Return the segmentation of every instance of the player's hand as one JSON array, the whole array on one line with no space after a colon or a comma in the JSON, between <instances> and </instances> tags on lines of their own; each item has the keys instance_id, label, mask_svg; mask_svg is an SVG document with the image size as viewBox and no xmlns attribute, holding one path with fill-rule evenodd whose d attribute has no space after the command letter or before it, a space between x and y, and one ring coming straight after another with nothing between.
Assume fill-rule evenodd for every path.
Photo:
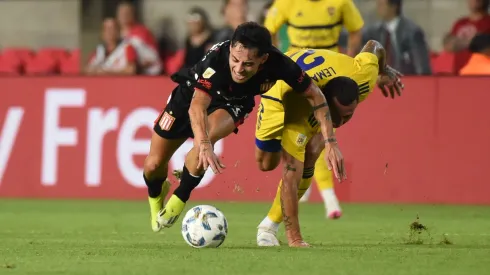
<instances>
[{"instance_id":1,"label":"player's hand","mask_svg":"<svg viewBox=\"0 0 490 275\"><path fill-rule=\"evenodd\" d=\"M222 173L222 172L225 167L221 162L214 152L213 147L210 141L208 140L202 140L199 144L199 157L197 169L199 169L203 168L205 172L210 166L213 171L216 174Z\"/></svg>"},{"instance_id":2,"label":"player's hand","mask_svg":"<svg viewBox=\"0 0 490 275\"><path fill-rule=\"evenodd\" d=\"M400 78L404 75L398 71L387 65L385 69L384 73L378 76L377 84L380 89L385 97L391 96L391 98L395 98L395 92L399 96L401 96L401 91L405 88Z\"/></svg>"},{"instance_id":3,"label":"player's hand","mask_svg":"<svg viewBox=\"0 0 490 275\"><path fill-rule=\"evenodd\" d=\"M344 162L344 159L336 141L332 142L333 141L326 141L325 144L325 155L327 162L328 168L331 172L333 170L335 176L339 181L340 182L346 179L347 179Z\"/></svg>"}]
</instances>

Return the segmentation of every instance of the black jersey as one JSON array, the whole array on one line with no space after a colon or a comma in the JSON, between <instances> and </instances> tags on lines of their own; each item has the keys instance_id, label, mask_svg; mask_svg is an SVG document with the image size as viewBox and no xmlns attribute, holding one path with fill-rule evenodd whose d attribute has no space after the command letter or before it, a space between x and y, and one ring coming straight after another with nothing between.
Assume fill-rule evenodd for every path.
<instances>
[{"instance_id":1,"label":"black jersey","mask_svg":"<svg viewBox=\"0 0 490 275\"><path fill-rule=\"evenodd\" d=\"M214 45L203 58L203 59L192 67L183 69L171 76L173 81L189 88L188 93L185 97L190 101L193 93L196 88L207 93L211 96L213 101L219 101L225 103L236 104L253 100L254 96L267 92L277 80L283 80L297 92L303 92L308 88L311 83L310 77L293 61L275 48L269 53L269 57L254 76L244 83L237 83L232 80L231 72L229 64L230 46L230 40Z\"/></svg>"}]
</instances>

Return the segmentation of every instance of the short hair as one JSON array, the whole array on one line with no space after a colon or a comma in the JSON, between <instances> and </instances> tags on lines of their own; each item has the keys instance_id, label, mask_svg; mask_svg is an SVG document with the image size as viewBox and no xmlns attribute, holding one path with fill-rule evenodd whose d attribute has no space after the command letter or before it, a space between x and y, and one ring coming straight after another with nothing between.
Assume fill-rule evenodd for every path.
<instances>
[{"instance_id":1,"label":"short hair","mask_svg":"<svg viewBox=\"0 0 490 275\"><path fill-rule=\"evenodd\" d=\"M322 91L327 99L327 102L332 102L332 98L336 98L339 103L344 106L348 106L354 102L359 100L359 88L356 82L352 78L342 76L338 76L330 80L322 89Z\"/></svg>"},{"instance_id":2,"label":"short hair","mask_svg":"<svg viewBox=\"0 0 490 275\"><path fill-rule=\"evenodd\" d=\"M388 4L392 6L396 6L396 13L397 15L401 15L402 14L402 10L403 0L388 0Z\"/></svg>"},{"instance_id":3,"label":"short hair","mask_svg":"<svg viewBox=\"0 0 490 275\"><path fill-rule=\"evenodd\" d=\"M258 55L261 56L269 52L272 48L272 39L270 33L268 29L254 22L247 22L239 25L234 32L231 40L231 44L233 47L238 43L242 44L245 48L258 50Z\"/></svg>"}]
</instances>

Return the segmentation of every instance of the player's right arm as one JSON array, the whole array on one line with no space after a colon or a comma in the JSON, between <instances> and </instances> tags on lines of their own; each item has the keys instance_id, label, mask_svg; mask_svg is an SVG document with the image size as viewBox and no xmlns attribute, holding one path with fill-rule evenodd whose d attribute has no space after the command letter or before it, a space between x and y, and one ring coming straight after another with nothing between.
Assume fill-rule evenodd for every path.
<instances>
[{"instance_id":1,"label":"player's right arm","mask_svg":"<svg viewBox=\"0 0 490 275\"><path fill-rule=\"evenodd\" d=\"M382 45L378 41L374 40L369 40L366 44L361 51L361 53L366 52L374 54L378 58L379 75L377 83L383 94L387 98L390 94L393 99L396 93L401 97L401 91L404 86L400 79L402 74L386 64L386 52ZM390 90L388 95L387 87Z\"/></svg>"},{"instance_id":2,"label":"player's right arm","mask_svg":"<svg viewBox=\"0 0 490 275\"><path fill-rule=\"evenodd\" d=\"M287 11L291 4L292 4L291 0L274 0L274 2L269 9L265 18L264 25L270 32L273 39L273 44L277 46L277 34L282 25L287 22L288 18L288 13Z\"/></svg>"},{"instance_id":3,"label":"player's right arm","mask_svg":"<svg viewBox=\"0 0 490 275\"><path fill-rule=\"evenodd\" d=\"M198 169L202 167L205 171L210 166L215 174L220 173L224 167L214 153L212 143L208 136L208 117L207 110L211 103L216 89L213 84L217 79L217 74L215 70L219 65L219 60L218 50L223 43L218 43L209 50L202 60L197 63L191 70L192 74L196 77L193 80L193 85L194 91L188 112L194 137L194 141L195 147L199 149L199 154Z\"/></svg>"}]
</instances>

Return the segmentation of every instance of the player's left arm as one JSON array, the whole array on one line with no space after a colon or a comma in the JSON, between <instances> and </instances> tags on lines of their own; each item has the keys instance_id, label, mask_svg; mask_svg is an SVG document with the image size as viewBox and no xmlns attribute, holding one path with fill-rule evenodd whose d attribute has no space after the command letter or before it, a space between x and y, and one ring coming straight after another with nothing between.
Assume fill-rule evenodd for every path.
<instances>
[{"instance_id":1,"label":"player's left arm","mask_svg":"<svg viewBox=\"0 0 490 275\"><path fill-rule=\"evenodd\" d=\"M362 29L364 25L363 19L358 9L355 5L352 0L345 0L342 6L342 13L343 23L349 34L348 39L348 43L347 54L352 57L356 55L361 47L362 39Z\"/></svg>"},{"instance_id":2,"label":"player's left arm","mask_svg":"<svg viewBox=\"0 0 490 275\"><path fill-rule=\"evenodd\" d=\"M400 77L404 76L401 73L389 66L386 62L386 52L382 45L378 41L374 40L369 40L365 45L361 51L361 53L370 53L375 55L378 61L379 73L377 84L380 89L385 97L391 96L393 99L395 96L395 92L400 96L404 86L400 78Z\"/></svg>"},{"instance_id":3,"label":"player's left arm","mask_svg":"<svg viewBox=\"0 0 490 275\"><path fill-rule=\"evenodd\" d=\"M328 151L327 157L329 166L332 168L336 177L340 181L346 178L344 166L344 159L337 144L337 140L335 136L330 110L326 99L322 91L302 69L294 62L290 58L283 56L282 61L278 65L279 78L285 81L294 91L302 94L309 102L313 108L315 118L320 124L321 131L324 138L325 144Z\"/></svg>"}]
</instances>

